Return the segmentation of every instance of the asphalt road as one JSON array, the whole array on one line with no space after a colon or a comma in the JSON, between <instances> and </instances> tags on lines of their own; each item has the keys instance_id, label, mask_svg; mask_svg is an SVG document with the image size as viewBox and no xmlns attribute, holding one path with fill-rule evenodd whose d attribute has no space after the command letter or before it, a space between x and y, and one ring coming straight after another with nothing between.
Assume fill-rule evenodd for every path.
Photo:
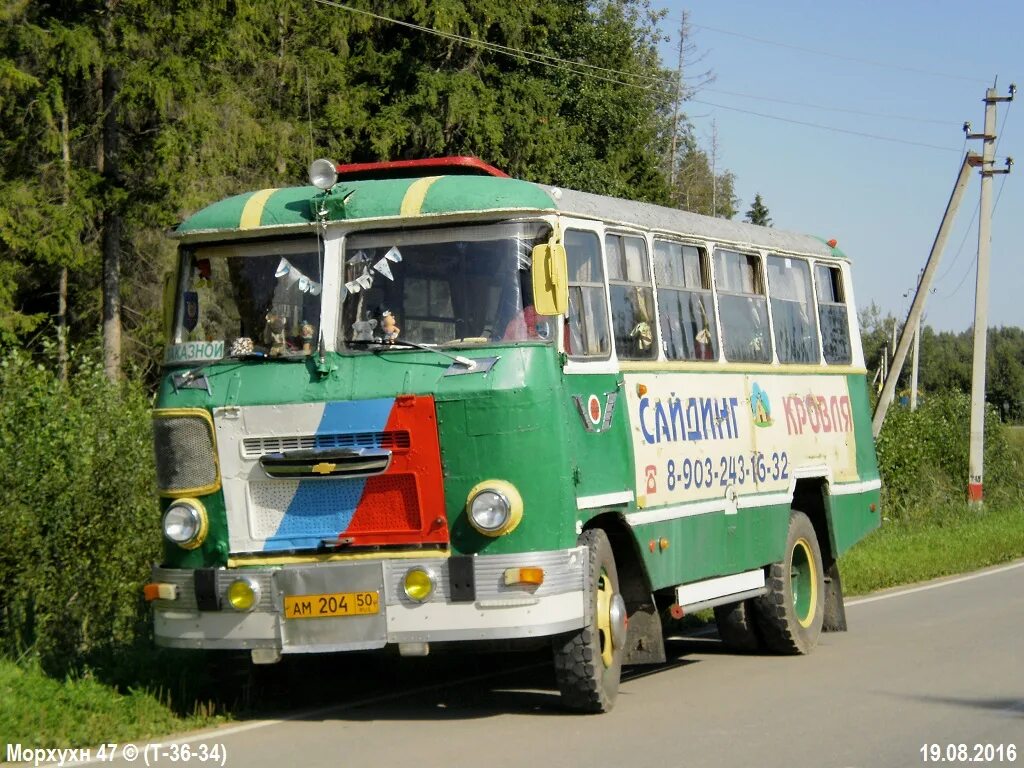
<instances>
[{"instance_id":1,"label":"asphalt road","mask_svg":"<svg viewBox=\"0 0 1024 768\"><path fill-rule=\"evenodd\" d=\"M179 745L223 744L230 767L295 766L306 768L349 766L627 766L631 768L679 766L886 767L923 766L922 745L968 745L968 755L988 764L1011 765L1005 753L1009 745L1024 753L1024 561L964 577L848 602L849 633L823 635L819 647L807 657L742 656L729 653L714 636L671 640L668 665L629 669L614 710L603 716L568 715L559 709L550 669L538 654L479 658L454 656L366 662L363 679L334 708L285 713L281 719L246 722L176 739ZM167 756L152 764L173 765ZM1016 764L1024 766L1024 754L1016 754Z\"/></svg>"}]
</instances>

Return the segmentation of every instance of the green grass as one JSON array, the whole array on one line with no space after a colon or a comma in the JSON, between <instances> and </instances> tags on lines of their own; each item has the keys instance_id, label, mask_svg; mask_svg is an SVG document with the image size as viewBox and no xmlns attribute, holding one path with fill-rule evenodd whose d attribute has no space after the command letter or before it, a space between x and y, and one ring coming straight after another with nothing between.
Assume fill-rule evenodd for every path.
<instances>
[{"instance_id":1,"label":"green grass","mask_svg":"<svg viewBox=\"0 0 1024 768\"><path fill-rule=\"evenodd\" d=\"M1009 445L1020 451L1024 451L1024 426L1013 426L1005 426L1006 440Z\"/></svg>"},{"instance_id":2,"label":"green grass","mask_svg":"<svg viewBox=\"0 0 1024 768\"><path fill-rule=\"evenodd\" d=\"M965 505L911 520L884 521L882 527L841 558L840 562L844 591L848 596L973 570L1024 557L1024 509L1017 505L993 505L974 510Z\"/></svg>"},{"instance_id":3,"label":"green grass","mask_svg":"<svg viewBox=\"0 0 1024 768\"><path fill-rule=\"evenodd\" d=\"M175 714L166 698L146 691L134 690L122 695L115 688L88 677L55 680L30 663L21 664L0 657L0 744L20 743L28 747L52 747L85 748L103 743L145 739L169 733L211 725L224 719L208 716L199 705L193 715L182 717Z\"/></svg>"}]
</instances>

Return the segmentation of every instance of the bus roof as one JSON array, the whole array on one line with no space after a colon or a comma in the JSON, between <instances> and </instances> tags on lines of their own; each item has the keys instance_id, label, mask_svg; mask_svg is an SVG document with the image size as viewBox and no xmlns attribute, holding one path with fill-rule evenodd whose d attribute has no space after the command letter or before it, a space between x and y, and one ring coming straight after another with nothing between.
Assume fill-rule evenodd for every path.
<instances>
[{"instance_id":1,"label":"bus roof","mask_svg":"<svg viewBox=\"0 0 1024 768\"><path fill-rule=\"evenodd\" d=\"M816 237L692 213L667 207L548 186L506 177L449 175L408 178L341 180L327 196L314 186L267 189L234 196L207 206L182 222L173 233L179 240L191 241L285 233L305 229L317 220L318 208L328 221L405 220L412 218L489 212L502 213L549 213L556 212L664 233L734 245L846 259L845 254Z\"/></svg>"}]
</instances>

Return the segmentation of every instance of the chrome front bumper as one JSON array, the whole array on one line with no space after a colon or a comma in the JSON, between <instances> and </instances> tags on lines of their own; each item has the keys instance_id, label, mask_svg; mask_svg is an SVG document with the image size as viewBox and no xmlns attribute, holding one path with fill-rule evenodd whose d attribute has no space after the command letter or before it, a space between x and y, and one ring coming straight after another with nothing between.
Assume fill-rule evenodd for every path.
<instances>
[{"instance_id":1,"label":"chrome front bumper","mask_svg":"<svg viewBox=\"0 0 1024 768\"><path fill-rule=\"evenodd\" d=\"M479 556L463 559L458 570L450 566L454 558L407 558L359 560L266 567L224 568L205 573L197 600L197 570L153 567L152 582L175 585L176 598L153 600L156 643L168 647L222 649L275 649L285 653L348 651L380 648L390 643L421 643L470 640L518 639L556 634L582 627L587 614L586 548L495 556ZM380 612L375 615L290 619L284 617L284 597L374 591L380 595ZM259 601L250 611L238 612L230 607L224 595L232 582L244 576L259 585ZM415 566L427 569L435 575L435 592L421 604L406 596L403 585L406 572ZM505 585L505 570L526 567L544 569L544 582L539 586ZM460 585L451 583L454 572L461 572ZM469 591L465 585L467 569L472 576Z\"/></svg>"}]
</instances>

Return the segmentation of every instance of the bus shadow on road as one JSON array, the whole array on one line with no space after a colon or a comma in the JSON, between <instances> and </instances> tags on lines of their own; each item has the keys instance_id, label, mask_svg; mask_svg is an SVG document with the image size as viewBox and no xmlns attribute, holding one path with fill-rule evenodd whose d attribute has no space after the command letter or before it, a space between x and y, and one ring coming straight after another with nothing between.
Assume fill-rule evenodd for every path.
<instances>
[{"instance_id":1,"label":"bus shadow on road","mask_svg":"<svg viewBox=\"0 0 1024 768\"><path fill-rule=\"evenodd\" d=\"M350 658L338 665L325 658L292 660L262 692L261 699L278 702L274 712L252 713L258 716L274 715L300 721L439 720L468 720L515 714L555 716L573 715L561 706L550 653L547 649L524 653L468 654L445 653L421 659L368 656L356 663ZM651 675L666 674L698 662L691 655L719 652L720 642L712 639L682 638L666 640L667 662L658 665L625 666L622 675L623 685ZM304 701L306 712L296 710Z\"/></svg>"},{"instance_id":2,"label":"bus shadow on road","mask_svg":"<svg viewBox=\"0 0 1024 768\"><path fill-rule=\"evenodd\" d=\"M885 692L884 695L926 703L990 711L996 714L1020 718L1024 718L1024 698L971 698L944 696L904 694L906 693Z\"/></svg>"}]
</instances>

